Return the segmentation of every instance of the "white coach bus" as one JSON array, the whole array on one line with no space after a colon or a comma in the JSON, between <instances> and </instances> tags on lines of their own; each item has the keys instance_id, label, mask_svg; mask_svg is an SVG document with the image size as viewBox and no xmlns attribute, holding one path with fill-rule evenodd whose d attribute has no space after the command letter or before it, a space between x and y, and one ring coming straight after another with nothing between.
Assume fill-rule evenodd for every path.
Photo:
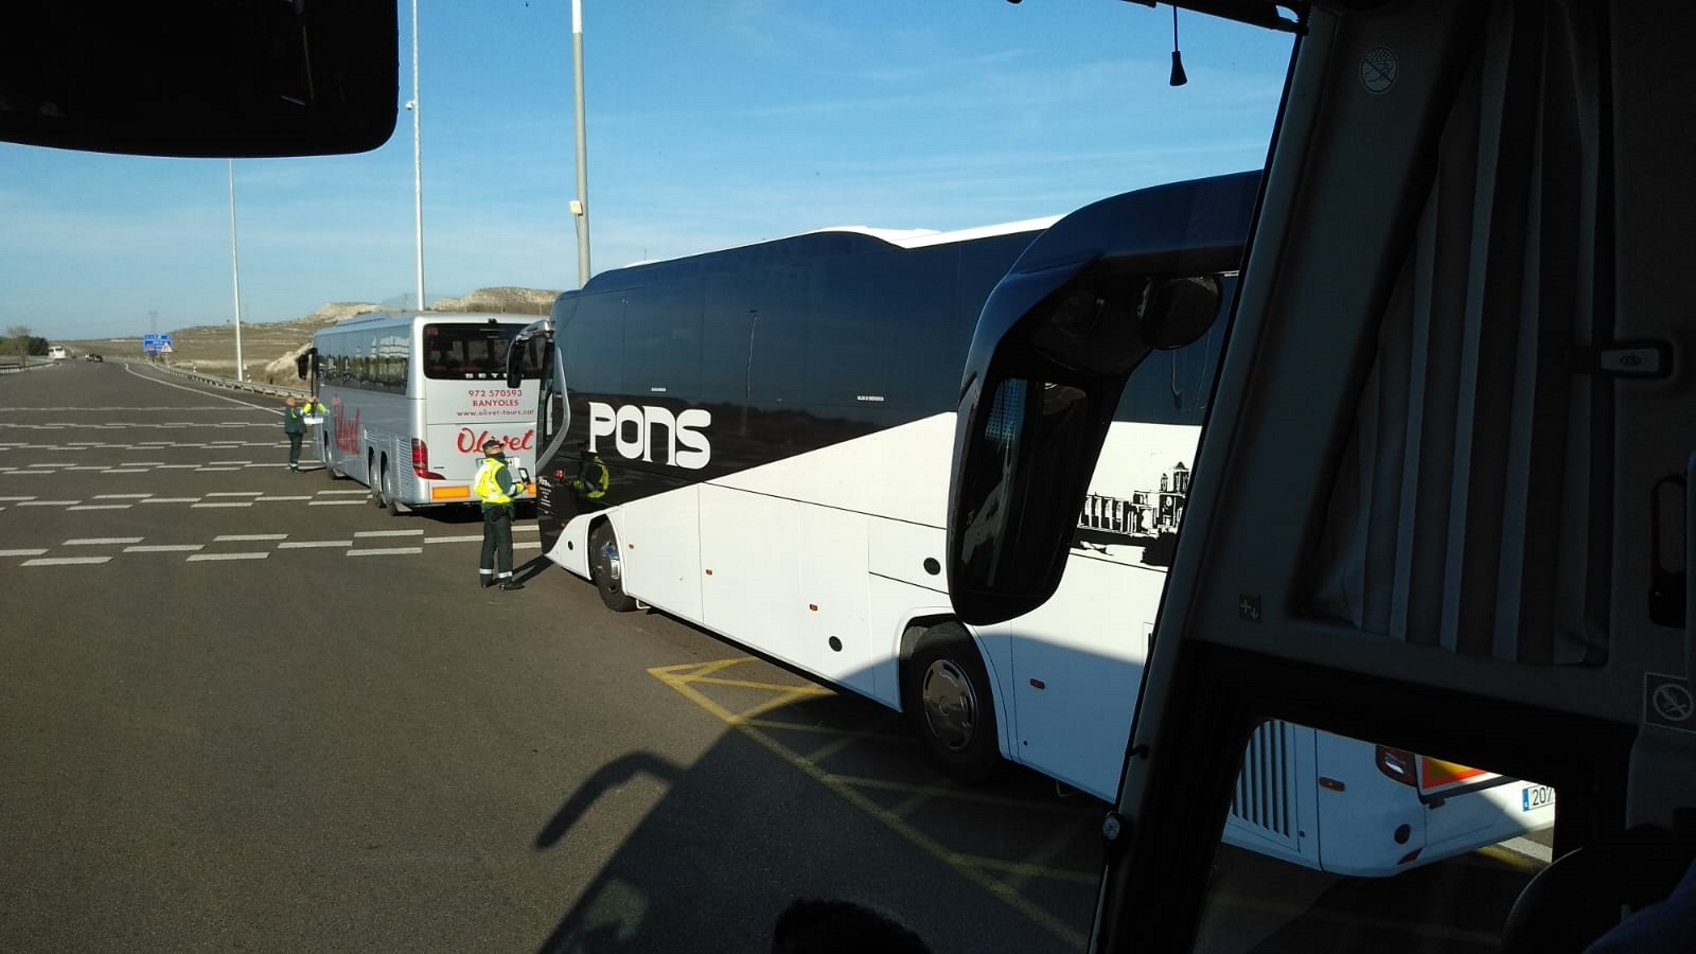
<instances>
[{"instance_id":1,"label":"white coach bus","mask_svg":"<svg viewBox=\"0 0 1696 954\"><path fill-rule=\"evenodd\" d=\"M495 438L506 444L509 457L519 468L534 452L533 413L538 363L516 356L517 381L509 386L505 375L510 344L530 319L507 315L444 313L407 313L364 316L320 330L299 363L302 377L312 376L314 392L327 409L317 443L329 477L349 476L371 487L373 502L396 513L423 507L476 503L471 487L486 439Z\"/></svg>"},{"instance_id":2,"label":"white coach bus","mask_svg":"<svg viewBox=\"0 0 1696 954\"><path fill-rule=\"evenodd\" d=\"M1054 220L960 233L901 234L835 230L603 273L558 299L550 318L525 330L524 341L550 341L538 399L538 522L547 557L595 584L609 609L630 610L642 602L831 683L905 712L939 765L961 778L980 778L1004 758L1109 801L1120 780L1139 678L1160 603L1225 329L1214 317L1227 311L1259 175L1242 174L1127 193ZM1107 429L1107 447L1089 485L1058 594L1037 610L1004 623L969 627L952 610L944 569L950 470L961 378L983 307L992 296L1009 309L1048 303L1080 331L1138 309L1153 313L1199 291L1205 314L1186 345L1151 357L1112 406L1077 424ZM1291 724L1265 726L1246 755L1225 837L1238 845L1337 874L1386 875L1553 824L1552 794L1546 788ZM1020 509L1059 505L1050 500L1004 501L1016 525ZM1150 271L1172 277L1159 286L1133 278Z\"/></svg>"}]
</instances>

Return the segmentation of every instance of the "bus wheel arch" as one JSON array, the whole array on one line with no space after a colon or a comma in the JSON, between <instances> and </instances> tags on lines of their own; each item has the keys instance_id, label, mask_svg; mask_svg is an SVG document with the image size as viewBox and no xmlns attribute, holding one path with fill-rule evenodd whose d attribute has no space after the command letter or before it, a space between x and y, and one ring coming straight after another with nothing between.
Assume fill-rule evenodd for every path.
<instances>
[{"instance_id":1,"label":"bus wheel arch","mask_svg":"<svg viewBox=\"0 0 1696 954\"><path fill-rule=\"evenodd\" d=\"M977 644L965 627L953 619L910 624L904 634L902 644L901 686L903 709L931 760L954 779L970 783L983 782L1002 765L993 686Z\"/></svg>"},{"instance_id":2,"label":"bus wheel arch","mask_svg":"<svg viewBox=\"0 0 1696 954\"><path fill-rule=\"evenodd\" d=\"M622 563L617 536L610 519L603 518L594 522L590 529L588 561L592 581L596 587L604 604L615 612L628 612L637 608L637 601L625 592L622 579Z\"/></svg>"}]
</instances>

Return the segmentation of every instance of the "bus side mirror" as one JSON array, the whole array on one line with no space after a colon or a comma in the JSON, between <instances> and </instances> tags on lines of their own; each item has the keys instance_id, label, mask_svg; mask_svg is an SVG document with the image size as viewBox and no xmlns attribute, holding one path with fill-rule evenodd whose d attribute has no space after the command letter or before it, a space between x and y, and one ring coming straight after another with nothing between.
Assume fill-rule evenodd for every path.
<instances>
[{"instance_id":1,"label":"bus side mirror","mask_svg":"<svg viewBox=\"0 0 1696 954\"><path fill-rule=\"evenodd\" d=\"M309 357L304 354L297 358L296 362L298 378L305 380L308 376L309 368Z\"/></svg>"},{"instance_id":2,"label":"bus side mirror","mask_svg":"<svg viewBox=\"0 0 1696 954\"><path fill-rule=\"evenodd\" d=\"M1058 589L1092 476L1127 379L1152 351L1183 346L1201 337L1217 317L1222 299L1217 275L1158 277L1122 272L1100 263L1081 270L1039 299L1040 286L1055 287L1055 272L1005 280L984 308L973 343L957 418L948 518L948 585L955 611L965 623L981 625L1004 621L1036 609Z\"/></svg>"}]
</instances>

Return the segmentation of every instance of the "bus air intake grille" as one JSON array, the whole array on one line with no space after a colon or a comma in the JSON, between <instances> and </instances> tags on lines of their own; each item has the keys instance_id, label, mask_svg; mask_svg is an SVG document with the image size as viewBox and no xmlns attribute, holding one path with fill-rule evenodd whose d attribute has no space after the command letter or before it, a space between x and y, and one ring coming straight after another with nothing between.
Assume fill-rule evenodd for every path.
<instances>
[{"instance_id":1,"label":"bus air intake grille","mask_svg":"<svg viewBox=\"0 0 1696 954\"><path fill-rule=\"evenodd\" d=\"M1287 838L1293 836L1295 823L1290 788L1291 726L1281 721L1268 721L1255 730L1245 752L1241 771L1237 780L1230 812L1241 821Z\"/></svg>"}]
</instances>

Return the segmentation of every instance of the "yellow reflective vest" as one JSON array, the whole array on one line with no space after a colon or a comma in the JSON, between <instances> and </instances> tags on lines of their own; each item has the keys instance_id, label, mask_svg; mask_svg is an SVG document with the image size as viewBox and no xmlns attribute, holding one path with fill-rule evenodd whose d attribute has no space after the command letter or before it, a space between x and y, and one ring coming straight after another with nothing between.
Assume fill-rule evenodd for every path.
<instances>
[{"instance_id":1,"label":"yellow reflective vest","mask_svg":"<svg viewBox=\"0 0 1696 954\"><path fill-rule=\"evenodd\" d=\"M487 505L498 506L512 503L511 492L518 488L512 483L505 459L485 458L474 480L473 490L481 502Z\"/></svg>"}]
</instances>

